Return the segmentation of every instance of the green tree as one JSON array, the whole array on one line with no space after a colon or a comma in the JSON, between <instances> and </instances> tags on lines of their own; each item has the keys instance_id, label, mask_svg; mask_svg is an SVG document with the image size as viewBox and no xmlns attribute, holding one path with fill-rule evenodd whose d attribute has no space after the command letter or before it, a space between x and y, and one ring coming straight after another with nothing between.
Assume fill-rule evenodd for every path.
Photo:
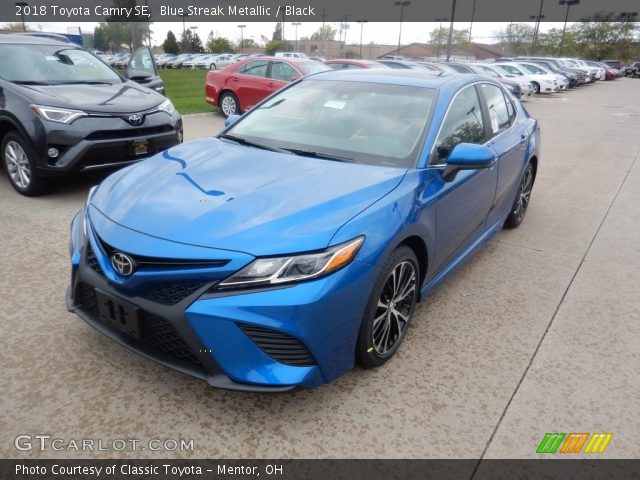
<instances>
[{"instance_id":1,"label":"green tree","mask_svg":"<svg viewBox=\"0 0 640 480\"><path fill-rule=\"evenodd\" d=\"M241 46L239 41L238 46L237 50L238 49L239 50L243 48L245 49L250 48L255 48L259 47L259 46L255 40L251 38L246 38L242 40L242 44Z\"/></svg>"},{"instance_id":2,"label":"green tree","mask_svg":"<svg viewBox=\"0 0 640 480\"><path fill-rule=\"evenodd\" d=\"M500 40L499 45L507 51L517 54L528 54L532 44L534 33L534 28L526 23L511 23L503 30L497 32L497 36Z\"/></svg>"},{"instance_id":3,"label":"green tree","mask_svg":"<svg viewBox=\"0 0 640 480\"><path fill-rule=\"evenodd\" d=\"M163 49L165 53L177 54L180 52L180 48L174 33L170 30L167 34L167 36L163 44Z\"/></svg>"},{"instance_id":4,"label":"green tree","mask_svg":"<svg viewBox=\"0 0 640 480\"><path fill-rule=\"evenodd\" d=\"M281 22L277 22L276 25L275 29L272 36L272 41L281 41L283 40L282 35L282 26Z\"/></svg>"},{"instance_id":5,"label":"green tree","mask_svg":"<svg viewBox=\"0 0 640 480\"><path fill-rule=\"evenodd\" d=\"M317 30L311 35L310 40L319 41L334 40L337 30L330 25L325 25Z\"/></svg>"},{"instance_id":6,"label":"green tree","mask_svg":"<svg viewBox=\"0 0 640 480\"><path fill-rule=\"evenodd\" d=\"M182 34L180 42L181 51L191 53L200 53L204 52L204 48L201 40L197 33L191 30L192 29L188 29Z\"/></svg>"},{"instance_id":7,"label":"green tree","mask_svg":"<svg viewBox=\"0 0 640 480\"><path fill-rule=\"evenodd\" d=\"M22 22L15 22L17 23L12 23L6 24L1 28L4 30L15 32L23 31L23 26ZM28 31L32 31L32 30L27 24L26 26L26 30Z\"/></svg>"},{"instance_id":8,"label":"green tree","mask_svg":"<svg viewBox=\"0 0 640 480\"><path fill-rule=\"evenodd\" d=\"M438 28L430 32L430 39L429 43L432 45L437 45L439 42L441 46L448 44L449 31L449 27L441 27L443 28ZM452 45L458 47L465 46L468 42L469 33L468 29L454 29L452 37Z\"/></svg>"},{"instance_id":9,"label":"green tree","mask_svg":"<svg viewBox=\"0 0 640 480\"><path fill-rule=\"evenodd\" d=\"M288 51L292 50L292 46L290 42L286 41L277 40L273 40L267 43L265 47L265 53L268 55L273 55L277 52L284 51Z\"/></svg>"},{"instance_id":10,"label":"green tree","mask_svg":"<svg viewBox=\"0 0 640 480\"><path fill-rule=\"evenodd\" d=\"M228 39L220 36L216 36L213 31L209 33L206 45L206 51L213 53L227 53L236 52L232 42Z\"/></svg>"}]
</instances>

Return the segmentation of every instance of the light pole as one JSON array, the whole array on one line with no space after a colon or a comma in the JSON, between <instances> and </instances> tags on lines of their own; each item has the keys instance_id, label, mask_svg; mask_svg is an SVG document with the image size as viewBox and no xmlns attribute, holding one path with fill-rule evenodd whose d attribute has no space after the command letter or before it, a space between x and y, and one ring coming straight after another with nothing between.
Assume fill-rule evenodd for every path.
<instances>
[{"instance_id":1,"label":"light pole","mask_svg":"<svg viewBox=\"0 0 640 480\"><path fill-rule=\"evenodd\" d=\"M448 62L450 61L453 32L454 22L455 18L456 0L453 0L452 3L451 18L450 23L448 40L447 47L446 61Z\"/></svg>"},{"instance_id":2,"label":"light pole","mask_svg":"<svg viewBox=\"0 0 640 480\"><path fill-rule=\"evenodd\" d=\"M362 59L362 55L363 37L363 27L366 22L367 24L367 20L361 20L356 22L360 24L360 36L359 55L360 59Z\"/></svg>"},{"instance_id":3,"label":"light pole","mask_svg":"<svg viewBox=\"0 0 640 480\"><path fill-rule=\"evenodd\" d=\"M620 18L624 23L624 31L625 53L629 54L628 53L627 49L628 45L629 22L634 22L638 15L638 12L620 12Z\"/></svg>"},{"instance_id":4,"label":"light pole","mask_svg":"<svg viewBox=\"0 0 640 480\"><path fill-rule=\"evenodd\" d=\"M29 5L25 2L16 2L15 5L17 7L21 7L21 13L22 27L23 31L26 31L26 26L24 16L24 8L28 6Z\"/></svg>"},{"instance_id":5,"label":"light pole","mask_svg":"<svg viewBox=\"0 0 640 480\"><path fill-rule=\"evenodd\" d=\"M580 0L559 0L559 5L566 5L566 12L565 16L564 23L559 51L562 52L565 39L566 27L568 19L570 7L573 5L576 5L580 3Z\"/></svg>"},{"instance_id":6,"label":"light pole","mask_svg":"<svg viewBox=\"0 0 640 480\"><path fill-rule=\"evenodd\" d=\"M301 23L299 22L294 22L290 24L295 27L295 52L298 52L298 35L297 30L299 25L300 27Z\"/></svg>"},{"instance_id":7,"label":"light pole","mask_svg":"<svg viewBox=\"0 0 640 480\"><path fill-rule=\"evenodd\" d=\"M472 35L472 31L474 20L476 9L476 0L473 0L473 5L471 19L469 30L469 33L468 42L471 43Z\"/></svg>"},{"instance_id":8,"label":"light pole","mask_svg":"<svg viewBox=\"0 0 640 480\"><path fill-rule=\"evenodd\" d=\"M241 53L244 53L244 42L243 31L246 26L247 25L241 24L243 25L237 25L241 32L241 40L240 44L241 48Z\"/></svg>"},{"instance_id":9,"label":"light pole","mask_svg":"<svg viewBox=\"0 0 640 480\"><path fill-rule=\"evenodd\" d=\"M403 0L405 1L397 1L393 4L396 6L400 6L400 21L399 30L398 47L397 51L398 55L399 55L401 44L402 25L403 19L403 11L405 7L410 6L411 2L407 0Z\"/></svg>"},{"instance_id":10,"label":"light pole","mask_svg":"<svg viewBox=\"0 0 640 480\"><path fill-rule=\"evenodd\" d=\"M439 26L437 40L437 50L436 55L438 59L440 57L440 53L442 36L442 23L448 21L448 19L444 17L442 18L436 18L435 21L439 22Z\"/></svg>"},{"instance_id":11,"label":"light pole","mask_svg":"<svg viewBox=\"0 0 640 480\"><path fill-rule=\"evenodd\" d=\"M536 24L535 26L533 39L531 49L531 55L534 55L537 41L538 37L539 29L541 20L545 18L545 17L542 13L543 8L544 0L540 0L540 5L538 15L534 15L530 16L530 20L536 20Z\"/></svg>"}]
</instances>

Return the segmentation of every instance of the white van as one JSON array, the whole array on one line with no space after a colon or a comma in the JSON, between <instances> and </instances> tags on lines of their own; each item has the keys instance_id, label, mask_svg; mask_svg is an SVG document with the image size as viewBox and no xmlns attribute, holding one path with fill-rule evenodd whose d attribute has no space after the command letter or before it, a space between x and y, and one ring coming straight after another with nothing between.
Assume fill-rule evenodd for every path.
<instances>
[{"instance_id":1,"label":"white van","mask_svg":"<svg viewBox=\"0 0 640 480\"><path fill-rule=\"evenodd\" d=\"M293 58L306 59L308 58L304 53L300 52L276 52L275 55L276 57Z\"/></svg>"}]
</instances>

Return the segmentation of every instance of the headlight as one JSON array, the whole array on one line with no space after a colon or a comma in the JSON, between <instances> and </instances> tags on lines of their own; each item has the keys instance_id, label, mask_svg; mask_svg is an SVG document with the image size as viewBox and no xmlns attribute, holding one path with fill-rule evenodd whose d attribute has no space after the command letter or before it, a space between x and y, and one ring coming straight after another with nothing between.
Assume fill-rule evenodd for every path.
<instances>
[{"instance_id":1,"label":"headlight","mask_svg":"<svg viewBox=\"0 0 640 480\"><path fill-rule=\"evenodd\" d=\"M163 103L158 106L158 110L165 112L170 115L174 115L176 112L176 110L171 101L167 99Z\"/></svg>"},{"instance_id":2,"label":"headlight","mask_svg":"<svg viewBox=\"0 0 640 480\"><path fill-rule=\"evenodd\" d=\"M79 117L88 116L85 112L76 110L56 108L57 107L50 107L35 105L31 105L32 110L41 117L47 120L60 123L69 124Z\"/></svg>"},{"instance_id":3,"label":"headlight","mask_svg":"<svg viewBox=\"0 0 640 480\"><path fill-rule=\"evenodd\" d=\"M353 240L328 248L322 252L284 257L260 258L255 260L244 268L219 284L219 287L224 288L242 286L251 286L274 285L302 281L315 278L329 274L349 264L355 257L364 241L364 237L359 237Z\"/></svg>"}]
</instances>

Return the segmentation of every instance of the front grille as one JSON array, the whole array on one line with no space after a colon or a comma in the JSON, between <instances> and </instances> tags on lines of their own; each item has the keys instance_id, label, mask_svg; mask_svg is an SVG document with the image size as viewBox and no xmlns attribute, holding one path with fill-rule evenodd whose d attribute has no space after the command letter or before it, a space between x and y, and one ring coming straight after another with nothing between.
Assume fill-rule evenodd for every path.
<instances>
[{"instance_id":1,"label":"front grille","mask_svg":"<svg viewBox=\"0 0 640 480\"><path fill-rule=\"evenodd\" d=\"M178 283L174 284L157 286L145 292L142 296L150 300L166 305L175 305L189 296L204 286L204 281L199 283Z\"/></svg>"},{"instance_id":2,"label":"front grille","mask_svg":"<svg viewBox=\"0 0 640 480\"><path fill-rule=\"evenodd\" d=\"M114 130L96 131L90 134L85 138L88 140L98 140L129 139L154 135L171 132L174 130L170 125L166 124L161 126L141 128Z\"/></svg>"},{"instance_id":3,"label":"front grille","mask_svg":"<svg viewBox=\"0 0 640 480\"><path fill-rule=\"evenodd\" d=\"M135 262L137 266L142 267L165 269L192 268L217 267L222 267L227 265L231 261L228 259L195 260L189 259L174 259L155 257L150 257L138 255L133 255L127 252L123 252L132 258ZM103 249L109 257L116 251L121 251L103 241L100 237L96 237Z\"/></svg>"},{"instance_id":4,"label":"front grille","mask_svg":"<svg viewBox=\"0 0 640 480\"><path fill-rule=\"evenodd\" d=\"M98 274L103 275L103 271L93 250L90 243L87 241L86 250L86 262L89 268L90 268Z\"/></svg>"},{"instance_id":5,"label":"front grille","mask_svg":"<svg viewBox=\"0 0 640 480\"><path fill-rule=\"evenodd\" d=\"M149 312L143 311L141 316L143 336L141 342L149 347L182 360L188 361L201 366L200 362L172 325L162 318Z\"/></svg>"},{"instance_id":6,"label":"front grille","mask_svg":"<svg viewBox=\"0 0 640 480\"><path fill-rule=\"evenodd\" d=\"M166 320L158 316L144 310L140 310L140 323L141 337L139 343L151 349L156 350L181 360L186 361L201 366L200 362L183 339L175 328ZM98 310L97 301L94 288L80 281L77 287L75 297L75 303L79 305L95 319L102 322L105 322L100 316Z\"/></svg>"},{"instance_id":7,"label":"front grille","mask_svg":"<svg viewBox=\"0 0 640 480\"><path fill-rule=\"evenodd\" d=\"M242 324L237 325L262 351L277 361L284 364L294 366L311 366L316 364L315 360L305 345L297 339L287 334L259 327Z\"/></svg>"},{"instance_id":8,"label":"front grille","mask_svg":"<svg viewBox=\"0 0 640 480\"><path fill-rule=\"evenodd\" d=\"M86 284L81 282L77 286L75 298L75 302L83 307L87 312L91 313L94 317L98 318L99 316L96 297L95 292L93 288Z\"/></svg>"}]
</instances>

